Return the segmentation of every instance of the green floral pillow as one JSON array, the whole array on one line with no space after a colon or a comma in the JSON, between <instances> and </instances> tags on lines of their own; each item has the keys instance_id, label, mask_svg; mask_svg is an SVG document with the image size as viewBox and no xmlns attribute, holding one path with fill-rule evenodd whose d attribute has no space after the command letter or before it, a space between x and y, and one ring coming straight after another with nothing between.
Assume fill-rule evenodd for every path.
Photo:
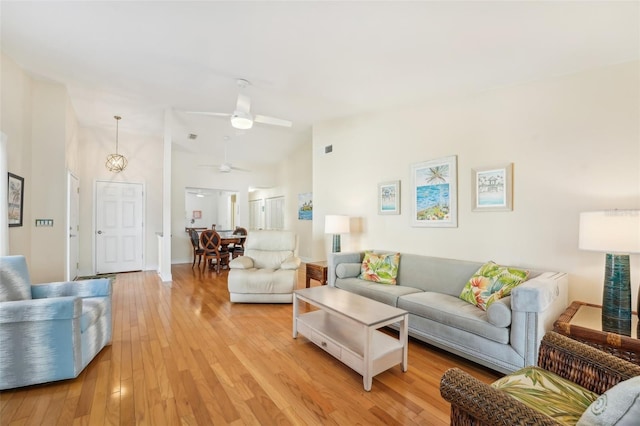
<instances>
[{"instance_id":1,"label":"green floral pillow","mask_svg":"<svg viewBox=\"0 0 640 426\"><path fill-rule=\"evenodd\" d=\"M552 418L560 424L565 425L575 425L578 420L598 396L598 395L572 382L543 369L531 366L517 371L498 380L491 385L532 408ZM610 423L588 423L593 424L612 424Z\"/></svg>"},{"instance_id":2,"label":"green floral pillow","mask_svg":"<svg viewBox=\"0 0 640 426\"><path fill-rule=\"evenodd\" d=\"M459 297L464 300L485 310L495 301L509 295L513 288L526 280L529 274L529 271L501 266L493 262L487 262L472 276L463 289Z\"/></svg>"},{"instance_id":3,"label":"green floral pillow","mask_svg":"<svg viewBox=\"0 0 640 426\"><path fill-rule=\"evenodd\" d=\"M396 280L397 276L400 257L400 253L376 254L370 251L366 251L362 264L359 278L365 280L385 284L396 284Z\"/></svg>"}]
</instances>

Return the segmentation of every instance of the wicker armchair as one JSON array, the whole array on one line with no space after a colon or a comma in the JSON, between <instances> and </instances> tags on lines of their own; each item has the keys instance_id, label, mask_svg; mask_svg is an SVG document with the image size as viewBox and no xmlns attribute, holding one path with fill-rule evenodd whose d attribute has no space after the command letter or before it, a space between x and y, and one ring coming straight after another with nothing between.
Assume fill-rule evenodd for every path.
<instances>
[{"instance_id":1,"label":"wicker armchair","mask_svg":"<svg viewBox=\"0 0 640 426\"><path fill-rule=\"evenodd\" d=\"M440 385L440 391L443 398L451 403L451 425L503 425L507 426L520 425L559 425L560 423L513 398L500 390L478 380L459 369L453 368L444 373ZM539 353L538 366L600 395L620 382L640 375L640 366L631 363L556 333L548 332L542 340Z\"/></svg>"}]
</instances>

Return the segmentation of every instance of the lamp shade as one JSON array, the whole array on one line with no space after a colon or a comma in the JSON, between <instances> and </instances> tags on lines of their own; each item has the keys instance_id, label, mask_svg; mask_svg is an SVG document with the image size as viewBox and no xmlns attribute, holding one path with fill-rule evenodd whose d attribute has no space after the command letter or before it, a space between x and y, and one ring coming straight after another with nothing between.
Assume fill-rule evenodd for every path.
<instances>
[{"instance_id":1,"label":"lamp shade","mask_svg":"<svg viewBox=\"0 0 640 426\"><path fill-rule=\"evenodd\" d=\"M620 253L627 254L640 253L640 210L609 210L605 211L584 212L580 213L579 228L579 248L583 250L589 250L610 253Z\"/></svg>"},{"instance_id":2,"label":"lamp shade","mask_svg":"<svg viewBox=\"0 0 640 426\"><path fill-rule=\"evenodd\" d=\"M330 234L346 234L350 232L350 227L349 216L339 215L326 215L325 218L325 233Z\"/></svg>"}]
</instances>

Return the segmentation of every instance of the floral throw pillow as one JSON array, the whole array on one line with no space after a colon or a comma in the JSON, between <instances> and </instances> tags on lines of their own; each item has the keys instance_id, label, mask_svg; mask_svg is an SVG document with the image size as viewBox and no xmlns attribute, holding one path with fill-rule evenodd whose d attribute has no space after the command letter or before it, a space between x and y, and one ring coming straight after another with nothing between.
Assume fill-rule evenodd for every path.
<instances>
[{"instance_id":1,"label":"floral throw pillow","mask_svg":"<svg viewBox=\"0 0 640 426\"><path fill-rule=\"evenodd\" d=\"M400 256L400 253L377 254L366 250L362 264L359 278L365 280L385 284L391 284L395 285L397 276Z\"/></svg>"},{"instance_id":2,"label":"floral throw pillow","mask_svg":"<svg viewBox=\"0 0 640 426\"><path fill-rule=\"evenodd\" d=\"M501 266L493 262L487 262L472 276L463 289L459 297L464 300L485 310L495 301L509 295L513 288L528 279L529 271Z\"/></svg>"}]
</instances>

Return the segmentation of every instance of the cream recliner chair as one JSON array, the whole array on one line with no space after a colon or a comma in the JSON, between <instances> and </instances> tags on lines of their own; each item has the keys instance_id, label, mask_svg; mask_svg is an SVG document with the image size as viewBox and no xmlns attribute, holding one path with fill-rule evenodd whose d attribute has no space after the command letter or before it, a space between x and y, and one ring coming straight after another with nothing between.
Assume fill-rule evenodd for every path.
<instances>
[{"instance_id":1,"label":"cream recliner chair","mask_svg":"<svg viewBox=\"0 0 640 426\"><path fill-rule=\"evenodd\" d=\"M295 233L288 231L250 231L247 236L244 254L232 260L229 265L230 269L228 277L228 289L230 293L230 301L240 303L291 303L293 299L293 291L297 283L297 271L301 262L297 255L297 237Z\"/></svg>"}]
</instances>

